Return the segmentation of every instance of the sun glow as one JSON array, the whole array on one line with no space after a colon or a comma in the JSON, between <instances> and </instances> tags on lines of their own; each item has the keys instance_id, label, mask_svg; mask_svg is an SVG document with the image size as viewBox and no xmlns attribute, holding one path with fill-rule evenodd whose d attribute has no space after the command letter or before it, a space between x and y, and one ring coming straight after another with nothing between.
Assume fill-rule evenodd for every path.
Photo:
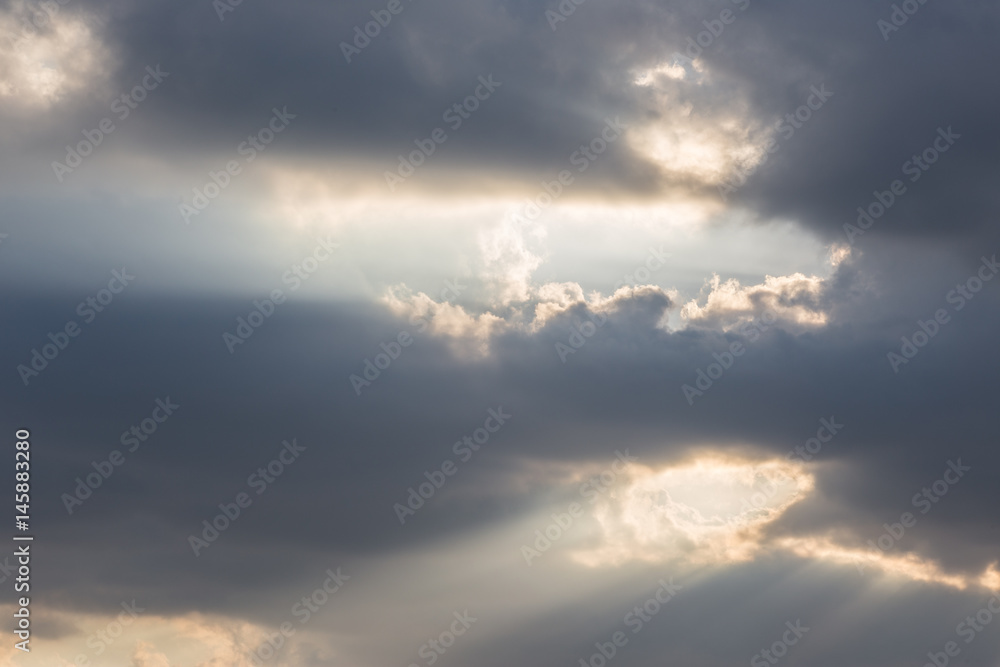
<instances>
[{"instance_id":1,"label":"sun glow","mask_svg":"<svg viewBox=\"0 0 1000 667\"><path fill-rule=\"evenodd\" d=\"M698 564L706 564L749 560L760 549L762 528L782 515L787 508L809 494L814 487L814 477L798 464L780 460L757 462L711 457L658 471L646 468L618 492L603 500L594 510L605 539L597 549L575 553L577 561L592 566L621 563L631 560L658 562L679 559Z\"/></svg>"},{"instance_id":2,"label":"sun glow","mask_svg":"<svg viewBox=\"0 0 1000 667\"><path fill-rule=\"evenodd\" d=\"M1000 564L994 563L977 575L944 571L938 564L915 553L888 553L844 543L824 535L792 535L768 534L767 529L791 507L813 494L817 480L804 464L783 459L754 461L709 454L659 471L643 466L632 467L633 474L612 492L603 496L593 509L600 536L598 544L572 553L573 560L588 567L618 566L634 561L696 566L725 565L750 561L765 552L791 554L797 557L856 569L862 576L868 573L946 586L962 590L978 587L993 591L1000 590Z\"/></svg>"}]
</instances>

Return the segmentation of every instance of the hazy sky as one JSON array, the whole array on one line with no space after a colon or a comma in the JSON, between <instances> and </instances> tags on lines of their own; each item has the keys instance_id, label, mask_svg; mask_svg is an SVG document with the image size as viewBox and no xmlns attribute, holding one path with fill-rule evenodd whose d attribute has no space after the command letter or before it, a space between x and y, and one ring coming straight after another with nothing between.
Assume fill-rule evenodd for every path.
<instances>
[{"instance_id":1,"label":"hazy sky","mask_svg":"<svg viewBox=\"0 0 1000 667\"><path fill-rule=\"evenodd\" d=\"M3 434L32 430L32 653L0 643L0 665L15 667L412 667L741 665L994 667L1000 659L1000 576L996 428L1000 285L996 61L1000 7L994 2L815 2L604 0L374 0L368 3L73 0L0 5L0 280ZM4 613L14 612L12 554L0 558Z\"/></svg>"}]
</instances>

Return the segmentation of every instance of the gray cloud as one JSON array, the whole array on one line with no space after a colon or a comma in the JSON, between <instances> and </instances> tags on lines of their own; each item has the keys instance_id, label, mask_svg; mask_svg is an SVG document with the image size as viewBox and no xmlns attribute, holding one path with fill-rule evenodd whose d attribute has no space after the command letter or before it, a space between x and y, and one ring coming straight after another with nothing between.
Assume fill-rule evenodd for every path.
<instances>
[{"instance_id":1,"label":"gray cloud","mask_svg":"<svg viewBox=\"0 0 1000 667\"><path fill-rule=\"evenodd\" d=\"M496 328L485 355L463 353L445 337L421 334L359 396L348 379L414 323L371 301L385 285L429 281L446 263L406 259L378 274L362 249L347 248L314 292L290 299L231 355L221 338L315 241L270 219L255 206L253 176L194 225L184 227L176 212L177 183L195 182L281 106L300 116L274 149L275 164L341 163L373 177L442 122L441 113L492 72L503 84L436 155L434 165L462 170L461 191L479 193L498 175L534 185L614 116L642 124L662 112L633 82L637 71L665 63L730 3L586 2L552 32L544 15L556 2L406 2L405 9L348 65L338 45L378 7L243 3L220 22L210 3L119 3L78 0L59 11L86 19L113 60L92 85L49 107L25 111L25 98L3 98L4 179L0 274L4 373L0 381L5 432L29 425L37 451L34 518L46 545L36 559L39 604L60 612L102 613L136 597L164 620L198 610L275 626L325 568L342 564L355 578L297 660L322 665L330 645L359 664L406 663L453 610L480 605L483 621L446 659L472 665L573 663L590 655L669 571L646 564L590 570L569 562L562 544L533 570L519 562L517 541L531 535L530 521L577 498L571 472L601 465L625 447L651 468L669 466L702 449L738 456L782 457L815 434L819 418L835 418L847 426L805 467L816 475L816 490L768 526L760 559L690 574L687 590L616 658L617 665L724 664L749 660L798 617L813 629L789 660L810 664L913 665L954 638L955 625L985 604L984 591L913 582L875 594L875 575L778 549L781 538L823 538L843 547L866 548L958 459L972 468L893 547L957 576L979 576L996 558L995 335L1000 291L990 282L958 311L948 296L1000 248L995 225L995 94L981 70L996 59L996 7L986 2L928 3L886 42L876 24L892 7L854 2L818 5L752 3L705 51L706 85L671 84L671 99L705 125L737 111L757 132L804 103L811 86L825 84L835 95L741 186L730 202L755 226L786 220L827 242L846 242L843 227L903 173L903 164L949 127L962 136L854 244L854 252L811 292L765 293L744 313L709 307L699 325L666 330L661 319L687 302L660 287L642 289L604 310L580 302L537 327ZM107 112L110 99L157 62L171 74L66 188L55 182L49 163ZM688 190L716 197L699 178L663 174L633 146L620 141L595 166L579 195L628 189L636 199ZM392 508L454 453L452 445L500 405L514 417L403 526ZM293 437L307 449L202 555L194 557L187 538L248 486L248 478ZM17 371L123 265L138 277L25 387ZM182 406L69 516L61 498L121 444L120 436L168 396ZM823 326L799 326L786 315L753 338L728 323L777 303L826 314ZM896 373L887 357L943 307L951 319ZM693 402L681 391L737 341L747 350ZM989 632L961 652L968 665L995 662L1000 646ZM582 322L607 318L564 362L557 349ZM64 639L84 627L62 616L38 627L40 639ZM478 293L461 302L476 315L484 310Z\"/></svg>"}]
</instances>

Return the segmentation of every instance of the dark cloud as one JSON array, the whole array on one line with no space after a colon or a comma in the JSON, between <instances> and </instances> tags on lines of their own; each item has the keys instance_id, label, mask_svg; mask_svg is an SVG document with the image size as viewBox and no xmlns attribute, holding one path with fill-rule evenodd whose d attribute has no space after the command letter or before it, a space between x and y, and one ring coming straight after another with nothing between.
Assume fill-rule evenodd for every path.
<instances>
[{"instance_id":1,"label":"dark cloud","mask_svg":"<svg viewBox=\"0 0 1000 667\"><path fill-rule=\"evenodd\" d=\"M670 568L645 564L590 570L570 563L562 547L534 569L523 567L517 552L520 526L577 497L566 471L601 465L624 448L655 469L702 449L749 457L782 457L814 436L821 418L845 424L809 465L817 489L769 526L759 559L690 573L686 591L616 658L617 664L717 665L749 660L799 617L813 629L790 660L809 664L914 665L955 637L955 625L985 604L984 590L911 582L896 587L847 566L795 557L775 547L784 536L828 538L843 547L866 548L956 461L971 468L892 547L960 576L979 576L998 554L995 415L1000 286L990 281L959 309L950 296L997 253L995 90L983 68L995 61L997 8L987 2L927 3L886 41L876 23L892 5L752 3L702 54L712 75L704 86L676 87L677 101L701 119L733 109L764 125L802 105L815 85L835 93L739 190L734 199L759 225L787 219L825 241L847 241L843 227L903 173L903 163L949 128L961 136L862 236L818 291L773 302L827 314L823 327L780 320L751 338L720 315L676 331L660 326L684 301L657 288L642 289L608 307L578 303L538 327L500 326L481 355L445 336L421 333L358 395L350 379L415 323L372 302L383 287L446 272L442 263L414 255L378 276L361 248L346 248L323 286L348 285L344 292L295 295L231 354L223 338L315 240L272 220L237 192L188 227L178 218L174 176L151 177L159 161L190 177L189 165L218 161L281 107L300 116L275 151L287 164L346 163L373 174L441 123L441 113L492 73L503 84L441 149L440 163L484 184L502 173L533 183L616 115L638 123L659 111L632 83L636 70L663 63L731 3L584 2L553 32L545 17L558 3L404 1L404 10L348 65L338 45L382 7L327 3L241 4L220 22L210 2L111 3L80 0L63 11L88 18L113 57L107 88L126 91L149 64L161 64L171 76L91 167L91 180L57 188L49 162L107 110L103 87L96 86L48 109L30 113L12 103L0 113L24 129L5 131L0 287L3 432L31 427L37 468L33 517L45 544L35 562L41 605L63 612L101 613L135 597L165 618L196 611L279 624L299 589L312 589L323 569L341 564L356 576L334 618L349 657L370 664L410 660L437 616L407 617L416 606L482 605L484 632L458 645L449 659L461 664L554 664L589 656ZM306 449L200 557L193 554L187 538L249 487L248 478L293 439ZM453 445L501 407L513 417L403 526L393 506L455 454ZM26 386L16 369L78 314L78 305L124 267L138 277ZM61 500L167 397L181 406L70 516ZM617 142L588 187L623 186L648 195L697 181L659 181L650 162ZM747 350L693 402L681 390L737 341ZM889 357L942 308L950 315L912 359L894 369ZM999 644L986 636L962 651L968 665L995 662ZM39 624L39 637L54 640L81 632L77 623L56 616ZM136 177L146 189L131 193L109 176ZM303 649L302 664L325 664L322 650ZM484 300L476 294L461 301L474 313Z\"/></svg>"},{"instance_id":2,"label":"dark cloud","mask_svg":"<svg viewBox=\"0 0 1000 667\"><path fill-rule=\"evenodd\" d=\"M168 156L191 150L227 152L266 122L274 105L299 114L295 128L276 150L333 159L371 158L390 161L443 124L441 112L473 92L479 76L492 73L504 84L460 128L436 160L490 170L505 165L555 170L580 143L597 135L606 115L638 120L643 106L631 85L635 69L667 62L725 8L737 12L737 19L702 53L720 89L751 99L750 113L763 123L783 117L805 103L811 85L826 85L835 96L783 145L779 154L752 177L740 200L769 215L791 216L832 239L843 235L842 225L898 178L908 187L872 234L940 234L987 229L993 204L993 89L983 81L977 64L995 59L995 45L982 30L998 18L987 2L925 7L885 42L875 22L892 11L857 1L830 6L751 3L743 13L731 3L667 7L659 3L581 6L553 32L545 17L548 3L410 3L348 64L338 44L351 38L354 27L371 20L370 10L327 4L241 5L220 23L210 3L90 4L103 20L102 38L114 51L118 62L111 90L129 90L146 65L159 63L172 75L131 122L142 126L129 137L142 150ZM901 169L910 157L933 145L939 128L951 128L962 138L915 183ZM604 177L629 178L647 188L649 172L620 144L601 168ZM684 92L698 115L727 103L713 92L691 88ZM47 154L71 140L78 132L52 136ZM104 103L95 101L85 112L95 114ZM80 129L94 118L80 112ZM57 122L73 126L60 110Z\"/></svg>"},{"instance_id":3,"label":"dark cloud","mask_svg":"<svg viewBox=\"0 0 1000 667\"><path fill-rule=\"evenodd\" d=\"M347 378L407 326L367 307L320 308L289 303L230 356L221 337L245 308L244 302L181 302L137 297L108 312L24 388L14 370L44 338L45 323L6 334L8 376L4 384L11 415L34 428L48 471L39 488L51 542L98 542L107 575L84 577L86 558L52 576L70 589L122 583L124 573L135 571L134 586L149 586L146 563L133 550L155 554L174 575L219 582L203 563L226 562L237 549L267 550L274 534L305 549L357 554L402 547L514 516L533 505L531 496L506 497L519 472L509 463L518 459L601 461L623 446L650 463L670 461L700 443L738 451L743 444L780 456L814 435L819 418L834 416L847 427L819 458L848 464L820 477L824 497L845 509L841 516L813 518L807 511L789 513L787 529L810 533L844 526L862 540L878 536L881 524L912 508L910 497L940 477L949 460L961 459L974 470L916 528L914 541L900 545L957 568L980 572L994 556L997 542L981 531L991 520L994 495L989 471L997 464L990 439L991 363L978 342L996 318L986 299L895 375L884 356L896 341L866 326L849 338L837 324L830 331L794 336L773 328L756 342L710 333L667 334L650 326L657 319L639 308L616 312L564 365L554 347L572 332L573 315L557 319L536 335L509 334L496 341L495 356L485 360L456 360L443 341L423 337L357 396ZM401 528L391 507L451 454L451 444L480 426L489 409L501 406L515 416L443 494ZM277 455L282 439L297 438L308 450L204 557L193 558L186 537L247 485L247 476ZM120 434L149 415L156 399L169 397L182 407L71 517L57 500L119 445ZM733 340L744 340L748 352L691 407L680 389ZM67 310L63 302L7 299L4 310L22 322L60 322ZM471 507L460 500L484 483L490 493ZM975 537L966 549L936 537L965 533ZM268 580L268 564L243 563L257 580ZM171 576L160 583L186 599Z\"/></svg>"}]
</instances>

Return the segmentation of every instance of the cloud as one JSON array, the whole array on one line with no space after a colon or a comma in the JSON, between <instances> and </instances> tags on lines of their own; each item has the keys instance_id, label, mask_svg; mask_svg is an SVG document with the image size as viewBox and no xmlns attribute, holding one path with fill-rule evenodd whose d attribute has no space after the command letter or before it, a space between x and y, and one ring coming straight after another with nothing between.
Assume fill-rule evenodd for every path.
<instances>
[{"instance_id":1,"label":"cloud","mask_svg":"<svg viewBox=\"0 0 1000 667\"><path fill-rule=\"evenodd\" d=\"M979 572L949 572L933 559L913 552L877 548L863 542L863 534L809 535L800 529L791 535L782 530L779 521L792 506L811 498L815 489L816 473L799 460L748 460L706 452L695 452L690 459L659 469L636 464L615 480L614 490L603 489L592 512L599 527L591 545L573 552L571 558L591 568L619 567L635 561L667 564L678 572L701 566L731 567L735 563L750 561L764 554L783 551L821 563L854 568L862 576L886 576L956 588L1000 591L999 562L992 562ZM900 526L897 541L907 530Z\"/></svg>"},{"instance_id":2,"label":"cloud","mask_svg":"<svg viewBox=\"0 0 1000 667\"><path fill-rule=\"evenodd\" d=\"M889 9L860 0L833 3L755 2L691 63L672 58L721 8L693 1L584 3L553 32L544 15L555 3L484 0L410 3L351 64L338 46L372 18L371 7L316 2L242 3L221 22L209 2L73 0L19 50L0 43L0 112L9 119L0 157L7 220L0 252L0 305L10 326L0 330L8 370L0 379L6 433L30 424L45 453L35 512L49 545L32 564L45 582L33 603L58 622L37 631L69 656L128 595L158 615L135 623L137 645L115 644L122 663L237 666L337 562L356 566L357 582L286 656L291 663L405 664L457 609L480 605L484 622L446 657L456 665L575 664L675 567L693 576L684 594L620 659L621 664L743 664L785 618L808 617L818 627L793 658L800 664L879 666L918 656L998 588L995 417L1000 290L987 285L896 375L886 360L997 247L997 89L983 83L983 63L997 62L998 9L991 2L928 3L886 42L875 24ZM49 166L147 66L158 62L171 77L71 180L56 184ZM288 105L297 123L191 226L181 226L175 200L219 170L276 106ZM591 507L579 527L528 568L518 548L580 496L580 481L621 447L640 458L635 475ZM309 464L289 470L198 558L186 541L291 436L306 444ZM221 338L332 228L346 249L229 354ZM137 281L26 387L14 370L51 339L121 263L136 268ZM467 96L479 76L492 73L503 84L397 192L388 192L382 175L444 122L441 112ZM401 527L392 508L456 454L453 445L500 405L515 417ZM61 502L166 395L183 406L70 516ZM867 547L960 455L974 470L888 552L873 555ZM502 213L538 193L617 115L630 128L535 217ZM741 323L776 318L692 406L681 389L744 337ZM819 84L836 95L764 161L762 146ZM842 229L862 207L885 196L895 178L907 189L848 251ZM849 427L812 460L795 466L783 458L833 413ZM349 379L403 331L416 339L358 396ZM941 126L962 137L914 182L901 167L933 140ZM615 284L638 248L671 250L662 270ZM972 664L995 664L998 641L985 635L961 656ZM17 30L30 6L17 1L0 12L0 29ZM714 187L736 172L749 177L726 202ZM757 481L779 490L758 506ZM568 358L557 346L580 342Z\"/></svg>"},{"instance_id":3,"label":"cloud","mask_svg":"<svg viewBox=\"0 0 1000 667\"><path fill-rule=\"evenodd\" d=\"M489 312L473 315L469 313L461 306L435 300L423 292L412 293L405 285L390 289L383 299L392 312L410 324L417 326L417 333L427 330L434 335L445 337L453 341L457 350L475 351L481 354L488 350L488 343L493 332L503 325L503 320Z\"/></svg>"},{"instance_id":4,"label":"cloud","mask_svg":"<svg viewBox=\"0 0 1000 667\"><path fill-rule=\"evenodd\" d=\"M790 506L812 491L815 479L799 465L779 460L745 461L708 454L682 464L658 470L645 467L621 484L616 492L602 497L594 515L601 526L602 535L599 546L573 554L576 559L591 567L618 565L635 560L687 566L731 564L751 559L760 552L765 543L763 530Z\"/></svg>"},{"instance_id":5,"label":"cloud","mask_svg":"<svg viewBox=\"0 0 1000 667\"><path fill-rule=\"evenodd\" d=\"M158 652L153 644L139 640L141 641L136 642L136 647L132 655L132 667L171 667L171 663L165 654Z\"/></svg>"},{"instance_id":6,"label":"cloud","mask_svg":"<svg viewBox=\"0 0 1000 667\"><path fill-rule=\"evenodd\" d=\"M708 282L709 292L702 306L695 299L682 306L681 315L689 324L723 330L731 330L748 321L759 318L768 313L783 320L790 326L800 330L818 327L828 323L828 315L823 309L825 282L822 278L798 273L788 276L766 276L763 283L744 287L737 278L729 279L723 283L717 274Z\"/></svg>"},{"instance_id":7,"label":"cloud","mask_svg":"<svg viewBox=\"0 0 1000 667\"><path fill-rule=\"evenodd\" d=\"M16 0L0 13L0 32L6 36L0 43L0 99L7 110L17 109L28 120L30 113L42 111L77 96L94 94L105 89L114 66L111 49L99 39L101 28L95 15L63 8L62 4L29 5L25 0Z\"/></svg>"},{"instance_id":8,"label":"cloud","mask_svg":"<svg viewBox=\"0 0 1000 667\"><path fill-rule=\"evenodd\" d=\"M509 215L495 228L481 234L480 249L482 255L484 278L491 283L496 293L495 304L503 306L517 302L527 301L531 293L530 281L533 274L543 262L544 258L537 246L543 242L546 236L546 230L541 224L518 220Z\"/></svg>"},{"instance_id":9,"label":"cloud","mask_svg":"<svg viewBox=\"0 0 1000 667\"><path fill-rule=\"evenodd\" d=\"M627 140L638 155L651 161L660 171L664 188L686 186L689 192L697 193L703 190L708 197L718 197L718 186L751 171L766 158L764 147L775 132L761 121L741 88L715 72L701 60L687 61L675 59L638 72L635 81L637 87L635 115L642 119L628 131Z\"/></svg>"}]
</instances>

